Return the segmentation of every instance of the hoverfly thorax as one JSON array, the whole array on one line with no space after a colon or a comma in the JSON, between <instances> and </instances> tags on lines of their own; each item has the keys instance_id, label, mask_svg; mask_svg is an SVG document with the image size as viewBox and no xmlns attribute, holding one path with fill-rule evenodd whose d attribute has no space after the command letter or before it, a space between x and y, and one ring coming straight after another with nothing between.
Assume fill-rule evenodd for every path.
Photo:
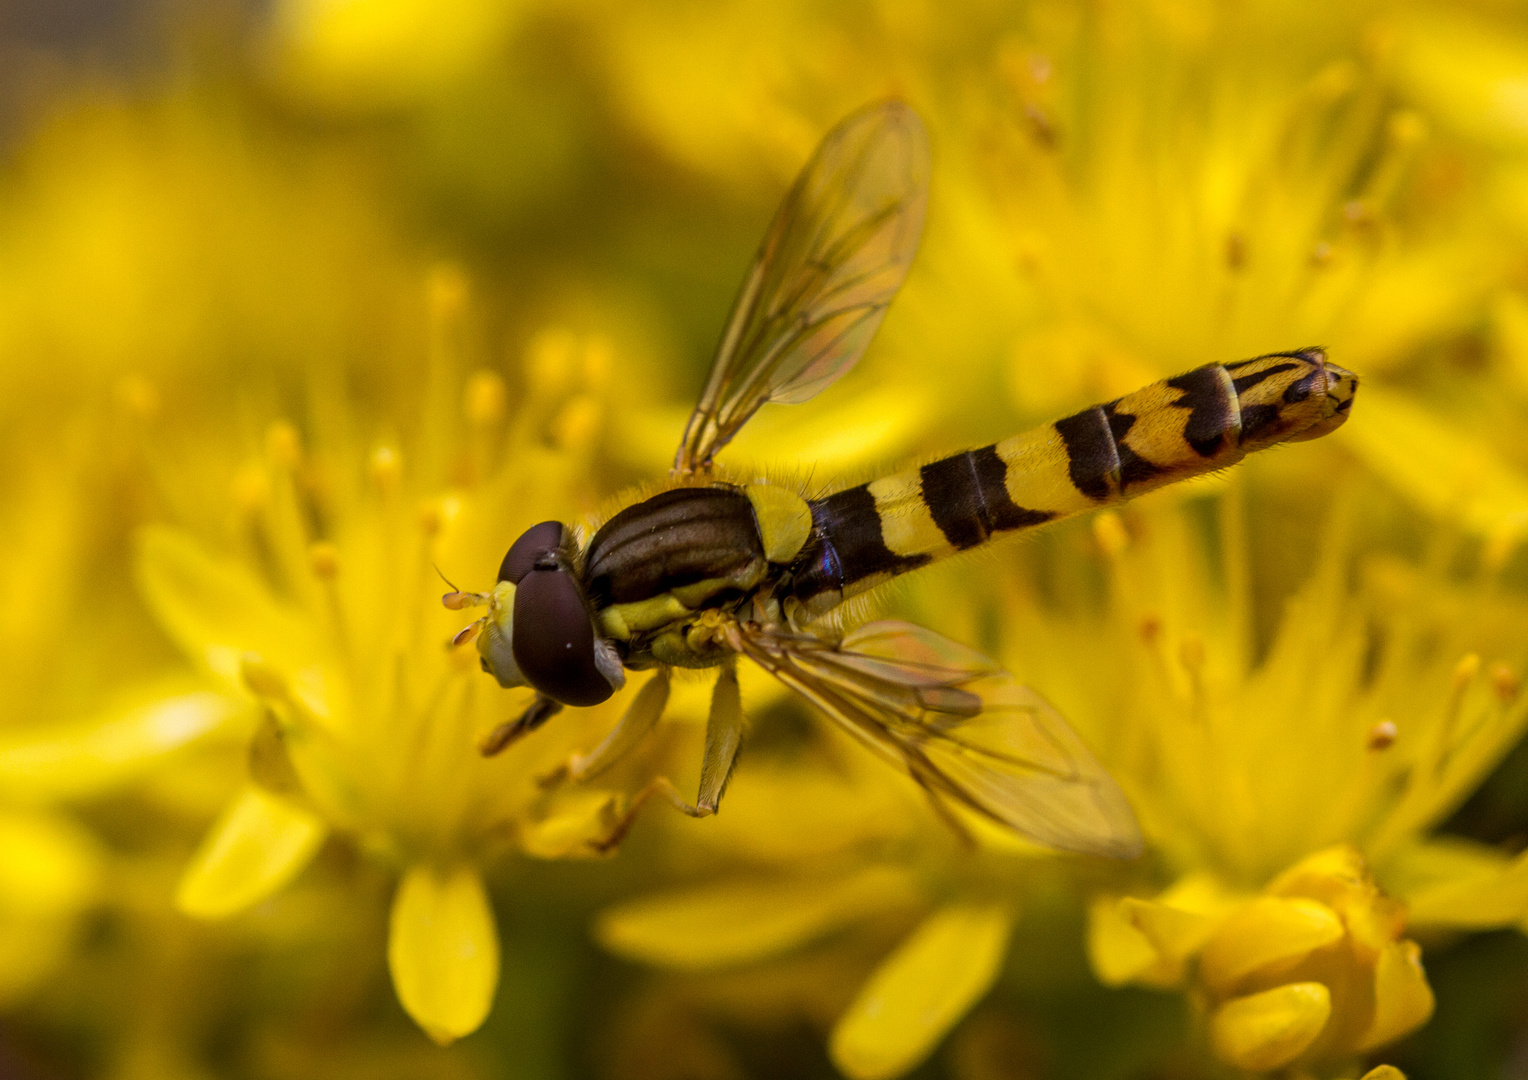
<instances>
[{"instance_id":1,"label":"hoverfly thorax","mask_svg":"<svg viewBox=\"0 0 1528 1080\"><path fill-rule=\"evenodd\" d=\"M570 531L559 522L548 521L529 528L510 548L502 562L478 644L483 667L504 687L528 685L561 704L587 707L604 701L624 684L624 672L617 651L598 634L577 570Z\"/></svg>"}]
</instances>

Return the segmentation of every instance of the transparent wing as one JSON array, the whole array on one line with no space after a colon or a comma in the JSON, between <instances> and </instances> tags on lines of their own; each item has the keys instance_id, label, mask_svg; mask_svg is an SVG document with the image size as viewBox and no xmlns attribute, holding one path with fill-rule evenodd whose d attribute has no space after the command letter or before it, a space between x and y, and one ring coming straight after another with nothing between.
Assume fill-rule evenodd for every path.
<instances>
[{"instance_id":1,"label":"transparent wing","mask_svg":"<svg viewBox=\"0 0 1528 1080\"><path fill-rule=\"evenodd\" d=\"M886 758L905 766L920 784L1043 845L1074 852L1131 859L1140 853L1143 843L1132 811L1122 791L1062 717L1034 692L979 653L911 624L884 620L867 625L835 645L812 637L778 634L757 628L741 628L738 648Z\"/></svg>"},{"instance_id":2,"label":"transparent wing","mask_svg":"<svg viewBox=\"0 0 1528 1080\"><path fill-rule=\"evenodd\" d=\"M690 418L675 459L675 474L703 470L760 406L767 402L799 403L811 398L848 371L859 359L905 277L919 243L928 196L929 148L921 121L905 103L890 101L868 106L845 119L827 135L782 202L744 281L700 400Z\"/></svg>"}]
</instances>

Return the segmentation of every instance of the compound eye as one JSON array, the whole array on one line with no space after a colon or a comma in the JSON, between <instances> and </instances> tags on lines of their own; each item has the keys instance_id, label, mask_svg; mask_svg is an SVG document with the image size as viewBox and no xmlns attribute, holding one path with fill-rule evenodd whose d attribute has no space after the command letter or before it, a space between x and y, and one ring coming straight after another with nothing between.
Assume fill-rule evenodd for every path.
<instances>
[{"instance_id":1,"label":"compound eye","mask_svg":"<svg viewBox=\"0 0 1528 1080\"><path fill-rule=\"evenodd\" d=\"M513 655L519 669L531 686L565 705L582 707L597 704L609 698L616 688L596 663L596 641L593 625L576 580L566 571L554 569L525 571L517 585L514 602ZM513 547L505 563L516 554Z\"/></svg>"},{"instance_id":2,"label":"compound eye","mask_svg":"<svg viewBox=\"0 0 1528 1080\"><path fill-rule=\"evenodd\" d=\"M531 527L514 542L502 561L497 580L501 582L508 581L518 586L523 578L531 571L536 561L544 555L561 547L566 528L560 522L547 521Z\"/></svg>"}]
</instances>

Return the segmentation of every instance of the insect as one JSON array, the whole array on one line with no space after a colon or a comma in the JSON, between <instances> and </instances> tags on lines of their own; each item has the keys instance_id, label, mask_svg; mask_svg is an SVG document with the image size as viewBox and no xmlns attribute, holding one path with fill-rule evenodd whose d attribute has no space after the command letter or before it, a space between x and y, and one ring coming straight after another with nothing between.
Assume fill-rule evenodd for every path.
<instances>
[{"instance_id":1,"label":"insect","mask_svg":"<svg viewBox=\"0 0 1528 1080\"><path fill-rule=\"evenodd\" d=\"M483 666L504 687L533 687L535 702L482 746L490 754L540 726L565 706L597 705L623 686L626 670L656 669L602 744L563 768L564 778L587 779L612 764L656 724L666 705L672 668L720 668L707 727L698 799L690 804L667 779L655 780L632 804L659 793L694 817L715 812L738 754L744 723L736 673L738 657L756 663L877 753L906 770L946 813L953 803L1054 849L1121 857L1139 853L1141 837L1126 797L1082 741L1045 701L983 655L915 625L880 620L843 634L831 616L845 601L899 575L991 541L1233 464L1253 450L1328 433L1346 421L1358 380L1314 348L1201 367L1015 437L816 498L769 481L729 476L713 460L762 404L805 402L847 372L861 356L907 272L920 239L929 186L929 146L920 119L902 102L884 102L860 110L831 130L786 195L749 270L702 393L684 431L666 490L620 510L591 533L549 521L531 527L509 547L491 593L447 593L448 607L488 606L457 642L476 634Z\"/></svg>"}]
</instances>

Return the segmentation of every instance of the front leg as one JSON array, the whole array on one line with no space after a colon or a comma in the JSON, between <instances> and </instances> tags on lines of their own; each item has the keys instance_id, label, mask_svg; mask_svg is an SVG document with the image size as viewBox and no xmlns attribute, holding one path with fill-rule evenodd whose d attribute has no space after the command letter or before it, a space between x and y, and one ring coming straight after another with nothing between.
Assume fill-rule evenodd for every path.
<instances>
[{"instance_id":1,"label":"front leg","mask_svg":"<svg viewBox=\"0 0 1528 1080\"><path fill-rule=\"evenodd\" d=\"M705 750L697 800L693 805L687 802L667 777L659 776L650 781L633 799L629 808L605 838L590 843L598 851L609 851L619 844L631 827L645 802L655 795L661 796L679 811L697 819L717 813L722 796L736 764L745 728L735 664L729 660L722 668L714 689L706 732Z\"/></svg>"},{"instance_id":2,"label":"front leg","mask_svg":"<svg viewBox=\"0 0 1528 1080\"><path fill-rule=\"evenodd\" d=\"M480 753L486 757L495 756L519 738L535 730L563 709L563 704L538 692L535 698L518 719L499 725L479 744Z\"/></svg>"}]
</instances>

